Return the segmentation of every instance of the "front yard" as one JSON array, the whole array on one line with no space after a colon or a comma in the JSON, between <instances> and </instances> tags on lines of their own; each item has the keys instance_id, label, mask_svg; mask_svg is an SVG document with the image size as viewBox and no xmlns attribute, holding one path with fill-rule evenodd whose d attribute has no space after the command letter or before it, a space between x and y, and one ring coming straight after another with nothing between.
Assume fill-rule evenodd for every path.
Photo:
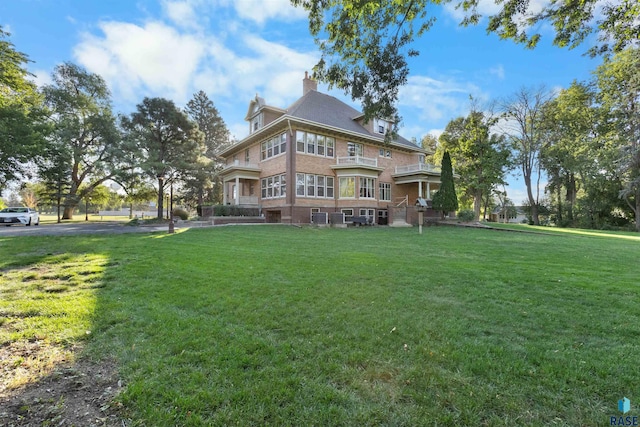
<instances>
[{"instance_id":1,"label":"front yard","mask_svg":"<svg viewBox=\"0 0 640 427\"><path fill-rule=\"evenodd\" d=\"M0 347L8 356L0 361L0 401L15 403L40 384L48 384L56 371L67 372L77 366L112 366L115 373L99 386L112 390L90 416L107 425L275 425L607 425L623 395L636 403L640 371L639 238L605 234L530 234L488 230L430 227L420 236L415 229L366 228L338 230L277 226L203 228L168 234L0 239ZM36 404L25 401L22 415L0 410L0 424L26 422L30 403L36 416ZM45 350L10 355L35 344ZM65 417L64 402L55 402L61 409L50 416Z\"/></svg>"}]
</instances>

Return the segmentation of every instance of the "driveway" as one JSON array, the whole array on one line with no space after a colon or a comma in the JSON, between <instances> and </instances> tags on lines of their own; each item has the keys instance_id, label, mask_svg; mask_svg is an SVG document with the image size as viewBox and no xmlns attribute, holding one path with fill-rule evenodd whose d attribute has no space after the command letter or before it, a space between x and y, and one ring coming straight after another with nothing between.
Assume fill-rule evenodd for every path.
<instances>
[{"instance_id":1,"label":"driveway","mask_svg":"<svg viewBox=\"0 0 640 427\"><path fill-rule=\"evenodd\" d=\"M44 224L29 227L23 226L0 226L0 238L5 237L30 236L61 235L96 234L115 234L148 232L154 232L161 231L168 232L168 225L150 226L127 226L119 222L82 222L54 224ZM175 230L180 229L176 225Z\"/></svg>"}]
</instances>

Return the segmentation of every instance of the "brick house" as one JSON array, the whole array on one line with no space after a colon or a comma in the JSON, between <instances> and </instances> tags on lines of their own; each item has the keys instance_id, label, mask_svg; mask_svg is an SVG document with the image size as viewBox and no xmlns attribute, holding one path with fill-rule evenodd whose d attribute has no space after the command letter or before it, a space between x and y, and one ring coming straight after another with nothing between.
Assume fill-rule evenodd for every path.
<instances>
[{"instance_id":1,"label":"brick house","mask_svg":"<svg viewBox=\"0 0 640 427\"><path fill-rule=\"evenodd\" d=\"M315 222L339 222L341 217L347 223L366 217L370 223L397 225L418 224L414 203L419 196L429 201L440 184L440 168L425 162L426 150L399 136L394 141L385 143L385 134L393 124L383 119L375 119L365 123L363 114L337 99L317 91L317 82L305 74L303 81L303 96L286 109L268 105L258 96L251 100L245 119L249 124L249 135L221 153L225 166L222 173L224 204L260 208L267 222L301 224ZM428 210L426 216L437 216L436 212Z\"/></svg>"}]
</instances>

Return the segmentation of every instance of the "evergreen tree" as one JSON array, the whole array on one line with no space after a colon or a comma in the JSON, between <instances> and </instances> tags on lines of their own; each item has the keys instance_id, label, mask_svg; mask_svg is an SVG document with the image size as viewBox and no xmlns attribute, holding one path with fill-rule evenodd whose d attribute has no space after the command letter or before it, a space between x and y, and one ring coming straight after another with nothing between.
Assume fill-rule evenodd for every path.
<instances>
[{"instance_id":1,"label":"evergreen tree","mask_svg":"<svg viewBox=\"0 0 640 427\"><path fill-rule=\"evenodd\" d=\"M122 127L126 133L126 139L131 145L130 149L137 153L139 157L139 167L150 179L157 179L157 218L162 219L164 193L166 186L178 181L183 182L197 170L203 162L205 149L202 132L200 132L196 123L189 119L187 115L178 109L172 101L161 98L146 98L137 106L137 110L128 117L122 117Z\"/></svg>"},{"instance_id":2,"label":"evergreen tree","mask_svg":"<svg viewBox=\"0 0 640 427\"><path fill-rule=\"evenodd\" d=\"M448 212L452 212L458 210L458 202L456 193L452 167L451 163L451 159L448 151L445 151L442 160L440 189L436 193L433 198L433 209L442 211L444 217Z\"/></svg>"}]
</instances>

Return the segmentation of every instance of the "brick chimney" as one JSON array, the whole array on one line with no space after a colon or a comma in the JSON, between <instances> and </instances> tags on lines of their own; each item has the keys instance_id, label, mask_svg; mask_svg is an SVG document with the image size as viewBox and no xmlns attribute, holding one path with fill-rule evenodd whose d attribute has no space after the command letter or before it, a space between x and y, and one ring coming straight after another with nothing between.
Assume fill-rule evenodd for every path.
<instances>
[{"instance_id":1,"label":"brick chimney","mask_svg":"<svg viewBox=\"0 0 640 427\"><path fill-rule=\"evenodd\" d=\"M305 71L305 75L303 81L303 96L305 95L311 90L317 91L317 81L311 78L309 78L308 73L309 72Z\"/></svg>"}]
</instances>

